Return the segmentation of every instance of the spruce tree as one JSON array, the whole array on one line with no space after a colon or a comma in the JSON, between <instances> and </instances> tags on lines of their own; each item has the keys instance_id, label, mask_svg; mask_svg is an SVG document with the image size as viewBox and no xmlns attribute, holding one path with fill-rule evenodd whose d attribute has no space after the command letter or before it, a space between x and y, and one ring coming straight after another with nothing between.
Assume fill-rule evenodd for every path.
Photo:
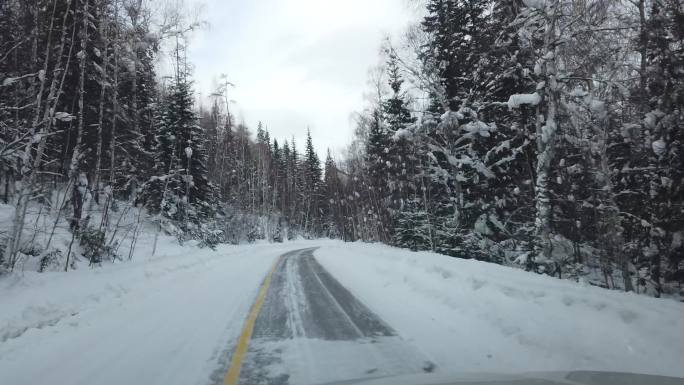
<instances>
[{"instance_id":1,"label":"spruce tree","mask_svg":"<svg viewBox=\"0 0 684 385\"><path fill-rule=\"evenodd\" d=\"M303 168L304 190L305 228L309 236L317 237L321 235L321 225L320 221L321 205L321 195L322 173L320 160L313 145L313 141L311 135L310 130L307 130L306 144L302 168Z\"/></svg>"},{"instance_id":2,"label":"spruce tree","mask_svg":"<svg viewBox=\"0 0 684 385\"><path fill-rule=\"evenodd\" d=\"M213 209L213 185L208 181L207 158L204 133L199 124L194 108L193 97L190 84L186 76L182 76L169 87L169 92L161 105L161 114L156 137L157 143L155 150L155 175L150 179L148 188L150 192L148 206L154 211L159 211L168 218L182 223L187 221L197 223L210 217Z\"/></svg>"},{"instance_id":3,"label":"spruce tree","mask_svg":"<svg viewBox=\"0 0 684 385\"><path fill-rule=\"evenodd\" d=\"M446 0L429 0L426 5L427 14L422 22L422 29L428 36L428 42L423 46L419 56L426 70L436 75L439 86L436 91L440 93L432 97L440 97L440 103L454 111L459 109L462 103L470 98L470 94L474 87L473 74L477 72L481 54L490 43L481 32L486 30L485 26L490 2L483 0L460 1Z\"/></svg>"},{"instance_id":4,"label":"spruce tree","mask_svg":"<svg viewBox=\"0 0 684 385\"><path fill-rule=\"evenodd\" d=\"M657 296L661 295L663 278L671 278L677 273L681 274L681 263L684 259L684 248L681 235L684 230L684 131L682 127L684 123L684 52L684 30L681 4L676 1L658 0L652 2L651 15L646 31L647 35L644 40L647 66L646 78L648 111L643 119L643 127L645 134L645 143L650 144L645 150L648 171L644 174L646 184L642 184L642 202L647 201L647 205L640 204L640 208L635 208L646 221L641 246L645 256L649 261L649 277Z\"/></svg>"},{"instance_id":5,"label":"spruce tree","mask_svg":"<svg viewBox=\"0 0 684 385\"><path fill-rule=\"evenodd\" d=\"M368 173L366 181L368 190L368 198L367 203L368 207L366 220L377 232L380 240L388 242L391 236L389 227L390 221L390 215L388 209L390 200L387 182L389 178L391 161L389 154L391 140L381 118L381 111L376 109L372 113L369 124L365 147L365 164Z\"/></svg>"},{"instance_id":6,"label":"spruce tree","mask_svg":"<svg viewBox=\"0 0 684 385\"><path fill-rule=\"evenodd\" d=\"M343 230L344 224L340 217L342 216L341 209L340 184L337 166L331 154L329 149L328 149L324 166L324 176L322 196L322 202L323 234L328 237L333 238L343 238Z\"/></svg>"},{"instance_id":7,"label":"spruce tree","mask_svg":"<svg viewBox=\"0 0 684 385\"><path fill-rule=\"evenodd\" d=\"M429 215L423 203L420 199L410 199L405 204L402 210L398 213L393 231L392 244L398 247L407 248L413 251L430 250L432 242L432 227Z\"/></svg>"},{"instance_id":8,"label":"spruce tree","mask_svg":"<svg viewBox=\"0 0 684 385\"><path fill-rule=\"evenodd\" d=\"M388 83L392 92L388 99L383 102L382 109L387 146L386 153L387 175L385 181L389 200L387 208L391 210L390 215L395 216L398 211L402 209L406 201L415 195L415 178L416 157L409 141L415 120L411 115L406 94L402 89L403 79L399 70L398 59L394 50L390 49L388 54L387 67Z\"/></svg>"}]
</instances>

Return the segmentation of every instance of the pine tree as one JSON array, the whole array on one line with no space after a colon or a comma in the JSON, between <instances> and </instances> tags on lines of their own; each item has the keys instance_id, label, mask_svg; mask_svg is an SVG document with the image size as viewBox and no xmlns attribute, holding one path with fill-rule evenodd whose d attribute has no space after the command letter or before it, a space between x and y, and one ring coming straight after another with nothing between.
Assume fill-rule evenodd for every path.
<instances>
[{"instance_id":1,"label":"pine tree","mask_svg":"<svg viewBox=\"0 0 684 385\"><path fill-rule=\"evenodd\" d=\"M491 219L508 225L502 228L491 226L492 234L488 237L496 244L496 248L504 248L518 254L524 251L532 241L534 222L534 185L535 171L532 164L537 155L535 143L535 106L523 104L511 107L497 102L508 100L511 95L530 94L536 90L537 83L534 77L534 43L527 34L521 33L518 20L524 7L522 0L502 0L494 2L491 15L487 20L486 29L481 32L492 43L486 53L482 55L474 78L475 84L473 102L477 107L482 119L493 124L497 127L488 140L490 149L485 155L496 178L487 185L488 194L495 203L489 206L489 215Z\"/></svg>"},{"instance_id":2,"label":"pine tree","mask_svg":"<svg viewBox=\"0 0 684 385\"><path fill-rule=\"evenodd\" d=\"M388 55L387 67L388 82L392 93L388 99L383 102L382 109L385 133L387 146L386 153L387 174L385 180L387 191L389 197L388 208L391 216L395 216L398 211L402 209L406 201L415 195L415 167L417 163L408 139L411 135L412 126L416 120L411 116L406 95L402 90L403 79L400 73L397 55L391 48Z\"/></svg>"},{"instance_id":3,"label":"pine tree","mask_svg":"<svg viewBox=\"0 0 684 385\"><path fill-rule=\"evenodd\" d=\"M262 214L266 214L268 209L270 206L270 199L271 195L269 182L271 162L271 149L270 136L267 130L265 130L263 125L260 121L257 128L256 144L256 160L257 174L255 175L257 204Z\"/></svg>"},{"instance_id":4,"label":"pine tree","mask_svg":"<svg viewBox=\"0 0 684 385\"><path fill-rule=\"evenodd\" d=\"M462 1L444 0L429 0L426 5L427 14L422 22L422 29L429 37L419 56L422 61L427 72L436 74L438 83L437 92L433 97L437 97L441 105L455 111L459 109L462 103L470 98L470 94L474 88L473 75L477 71L480 55L490 43L480 32L486 30L485 25L489 7L489 2L482 0Z\"/></svg>"},{"instance_id":5,"label":"pine tree","mask_svg":"<svg viewBox=\"0 0 684 385\"><path fill-rule=\"evenodd\" d=\"M331 154L329 149L328 149L324 166L323 196L322 200L323 208L323 224L323 233L326 237L333 238L340 238L344 239L344 225L343 216L341 208L340 183L337 166Z\"/></svg>"},{"instance_id":6,"label":"pine tree","mask_svg":"<svg viewBox=\"0 0 684 385\"><path fill-rule=\"evenodd\" d=\"M392 244L398 247L407 248L414 251L427 250L431 250L432 240L432 227L429 215L420 199L411 199L406 202L404 207L399 213L395 222L396 224L393 230Z\"/></svg>"},{"instance_id":7,"label":"pine tree","mask_svg":"<svg viewBox=\"0 0 684 385\"><path fill-rule=\"evenodd\" d=\"M285 163L283 157L282 151L276 138L271 146L272 150L272 156L271 154L272 161L271 168L270 183L272 190L272 198L271 205L273 211L278 211L282 213L284 205L282 201L284 184Z\"/></svg>"},{"instance_id":8,"label":"pine tree","mask_svg":"<svg viewBox=\"0 0 684 385\"><path fill-rule=\"evenodd\" d=\"M317 237L321 235L321 225L320 221L321 205L321 195L322 173L320 160L313 145L313 141L311 135L310 130L307 130L307 136L304 157L302 167L304 195L304 228L308 235L313 237Z\"/></svg>"},{"instance_id":9,"label":"pine tree","mask_svg":"<svg viewBox=\"0 0 684 385\"><path fill-rule=\"evenodd\" d=\"M681 275L684 250L681 234L684 230L684 132L681 127L684 123L684 81L684 48L682 44L684 34L682 8L677 1L660 0L652 2L651 17L646 27L647 34L644 40L647 67L646 82L649 110L643 120L646 144L650 143L650 149L646 148L646 161L650 169L645 176L648 189L643 192L643 198L650 204L635 208L646 222L645 232L641 246L649 261L649 277L654 287L656 296L660 296L662 290L662 280L666 274L671 278L677 274Z\"/></svg>"},{"instance_id":10,"label":"pine tree","mask_svg":"<svg viewBox=\"0 0 684 385\"><path fill-rule=\"evenodd\" d=\"M373 110L365 146L365 164L367 168L368 206L367 212L369 216L366 222L370 222L372 227L374 227L381 241L388 242L390 237L389 229L390 219L389 211L387 210L390 198L387 183L389 174L390 160L389 155L390 139L387 130L383 127L383 123L381 119L381 112L378 110Z\"/></svg>"},{"instance_id":11,"label":"pine tree","mask_svg":"<svg viewBox=\"0 0 684 385\"><path fill-rule=\"evenodd\" d=\"M113 143L110 148L113 163L112 167L114 190L119 198L127 198L134 197L137 190L151 176L147 171L154 167L154 149L156 145L156 121L158 110L158 101L155 62L159 44L151 37L149 26L139 21L145 11L140 3L129 9L129 18L135 20L133 30L124 31L124 38L131 39L120 43L120 51L125 53L118 61L123 68L115 69L122 74L119 80L120 88L117 92L117 103L120 107L118 118L125 124L119 124L112 138Z\"/></svg>"},{"instance_id":12,"label":"pine tree","mask_svg":"<svg viewBox=\"0 0 684 385\"><path fill-rule=\"evenodd\" d=\"M304 216L303 211L304 203L303 198L304 196L302 184L302 178L303 174L301 169L300 158L296 145L296 141L292 137L289 147L289 155L286 156L288 208L290 214L285 214L289 219L289 230L288 235L289 239L293 239L298 236L300 231L304 228Z\"/></svg>"},{"instance_id":13,"label":"pine tree","mask_svg":"<svg viewBox=\"0 0 684 385\"><path fill-rule=\"evenodd\" d=\"M194 110L191 88L186 76L182 76L170 86L169 93L162 103L160 120L156 137L157 143L155 150L155 174L148 183L149 192L147 205L153 211L159 211L168 218L182 223L186 221L197 223L211 216L213 201L213 187L208 179L207 156L205 145L205 135L199 124L197 116Z\"/></svg>"}]
</instances>

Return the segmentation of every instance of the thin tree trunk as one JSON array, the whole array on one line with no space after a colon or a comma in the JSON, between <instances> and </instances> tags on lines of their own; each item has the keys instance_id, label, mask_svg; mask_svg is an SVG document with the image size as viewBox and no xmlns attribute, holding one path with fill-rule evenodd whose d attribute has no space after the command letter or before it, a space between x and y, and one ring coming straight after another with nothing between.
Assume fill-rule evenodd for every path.
<instances>
[{"instance_id":1,"label":"thin tree trunk","mask_svg":"<svg viewBox=\"0 0 684 385\"><path fill-rule=\"evenodd\" d=\"M109 172L108 183L109 187L100 227L100 229L108 227L110 207L114 198L113 194L114 188L115 168L116 134L119 109L118 96L118 75L119 73L118 60L119 29L117 25L114 39L113 52L114 68L113 73L112 96L112 117L109 148ZM119 2L115 0L114 19L118 21L119 11Z\"/></svg>"},{"instance_id":2,"label":"thin tree trunk","mask_svg":"<svg viewBox=\"0 0 684 385\"><path fill-rule=\"evenodd\" d=\"M106 91L108 83L108 79L107 74L109 62L108 50L109 46L108 33L106 26L106 17L104 16L106 9L106 3L102 0L100 0L101 13L103 15L98 27L100 35L102 39L102 47L103 63L101 73L101 85L100 100L98 118L97 140L96 151L96 159L94 183L94 188L95 194L94 199L96 203L100 204L101 180L102 154L103 144L103 125L105 106Z\"/></svg>"},{"instance_id":3,"label":"thin tree trunk","mask_svg":"<svg viewBox=\"0 0 684 385\"><path fill-rule=\"evenodd\" d=\"M141 220L142 207L138 211L137 220L133 235L133 239L132 239L129 251L128 258L129 261L132 260L134 251L136 246L139 235Z\"/></svg>"},{"instance_id":4,"label":"thin tree trunk","mask_svg":"<svg viewBox=\"0 0 684 385\"><path fill-rule=\"evenodd\" d=\"M133 72L131 89L132 93L131 99L132 119L132 131L135 135L139 135L139 122L138 99L138 25L140 13L142 9L142 0L138 0L135 8L133 11L133 15L130 14L133 34Z\"/></svg>"},{"instance_id":5,"label":"thin tree trunk","mask_svg":"<svg viewBox=\"0 0 684 385\"><path fill-rule=\"evenodd\" d=\"M22 182L20 190L18 193L16 208L12 223L12 229L5 250L5 259L6 267L10 270L14 269L15 260L20 246L23 229L31 192L37 175L37 171L35 164L40 162L42 155L41 147L45 148L39 144L39 149L33 163L34 167L28 170L28 175L24 177L25 170L21 170ZM42 76L39 76L40 85L36 98L36 103L33 122L29 131L28 139L24 151L24 157L27 163L23 164L23 168L29 168L33 153L33 139L40 123L42 102L42 98L45 87L46 76L49 66L49 62L51 47L50 42L53 31L56 8L58 1L54 0L51 17L42 71ZM34 56L34 61L37 61L37 36L33 46ZM46 136L42 128L40 140L41 144L46 141ZM33 32L36 36L38 23L36 22ZM37 15L38 10L36 10L36 19Z\"/></svg>"},{"instance_id":6,"label":"thin tree trunk","mask_svg":"<svg viewBox=\"0 0 684 385\"><path fill-rule=\"evenodd\" d=\"M9 204L9 193L10 183L9 183L11 176L11 171L9 171L5 174L4 187L4 193L3 200L5 204Z\"/></svg>"},{"instance_id":7,"label":"thin tree trunk","mask_svg":"<svg viewBox=\"0 0 684 385\"><path fill-rule=\"evenodd\" d=\"M67 252L67 256L64 269L64 272L67 272L68 270L72 249L75 239L76 234L75 233L72 233L71 239L69 244Z\"/></svg>"},{"instance_id":8,"label":"thin tree trunk","mask_svg":"<svg viewBox=\"0 0 684 385\"><path fill-rule=\"evenodd\" d=\"M89 22L89 0L83 0L82 31L81 40L79 85L79 98L78 103L79 109L79 113L76 142L72 155L69 170L70 180L72 188L72 195L73 215L70 226L73 232L79 231L83 208L84 190L83 179L80 170L80 162L84 130L85 108L84 102L85 94L85 76L87 64L87 41L89 36L88 32Z\"/></svg>"},{"instance_id":9,"label":"thin tree trunk","mask_svg":"<svg viewBox=\"0 0 684 385\"><path fill-rule=\"evenodd\" d=\"M67 188L60 204L59 205L58 211L55 216L55 219L53 223L52 229L45 247L45 250L48 251L55 233L57 225L58 225L62 210L66 207L67 197L68 193L69 185L67 185Z\"/></svg>"},{"instance_id":10,"label":"thin tree trunk","mask_svg":"<svg viewBox=\"0 0 684 385\"><path fill-rule=\"evenodd\" d=\"M646 22L645 0L639 0L637 4L639 12L639 52L640 56L639 85L639 96L638 94L639 102L639 110L643 116L647 111L647 106L646 104L648 96L646 88L647 57L647 50L646 43L647 37L646 26Z\"/></svg>"},{"instance_id":11,"label":"thin tree trunk","mask_svg":"<svg viewBox=\"0 0 684 385\"><path fill-rule=\"evenodd\" d=\"M556 34L555 28L560 13L558 0L547 6L545 17L546 21L544 43L542 55L543 64L541 78L545 80L545 86L538 91L542 100L537 107L537 118L536 127L538 156L537 157L535 191L536 212L535 225L535 258L551 260L552 244L550 237L551 231L551 199L549 189L549 174L551 170L551 162L554 155L557 126L556 118L559 99L559 94L556 76L556 56L557 52L555 48Z\"/></svg>"}]
</instances>

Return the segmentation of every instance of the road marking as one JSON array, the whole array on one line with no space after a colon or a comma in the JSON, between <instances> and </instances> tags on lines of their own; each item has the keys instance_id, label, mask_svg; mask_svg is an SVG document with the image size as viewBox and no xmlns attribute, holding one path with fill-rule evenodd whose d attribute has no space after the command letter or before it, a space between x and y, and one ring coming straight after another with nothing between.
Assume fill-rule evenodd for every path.
<instances>
[{"instance_id":1,"label":"road marking","mask_svg":"<svg viewBox=\"0 0 684 385\"><path fill-rule=\"evenodd\" d=\"M256 300L251 310L243 328L234 353L232 357L230 366L223 383L225 385L237 385L239 380L242 364L247 354L250 340L254 329L255 323L265 299L274 273L282 257L279 257L274 264L261 287Z\"/></svg>"}]
</instances>

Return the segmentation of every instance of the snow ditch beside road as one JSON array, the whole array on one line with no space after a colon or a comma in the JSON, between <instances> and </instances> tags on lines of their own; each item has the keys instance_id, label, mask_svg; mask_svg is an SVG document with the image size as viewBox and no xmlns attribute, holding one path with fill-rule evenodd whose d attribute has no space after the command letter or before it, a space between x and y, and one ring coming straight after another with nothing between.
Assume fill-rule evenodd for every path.
<instances>
[{"instance_id":1,"label":"snow ditch beside road","mask_svg":"<svg viewBox=\"0 0 684 385\"><path fill-rule=\"evenodd\" d=\"M315 252L317 260L358 298L396 330L405 339L437 364L437 370L443 373L458 372L518 373L534 371L571 370L585 369L635 372L684 377L684 366L680 364L684 353L684 304L672 300L652 298L602 289L486 263L457 259L426 252L412 252L380 245L354 244L328 244Z\"/></svg>"}]
</instances>

